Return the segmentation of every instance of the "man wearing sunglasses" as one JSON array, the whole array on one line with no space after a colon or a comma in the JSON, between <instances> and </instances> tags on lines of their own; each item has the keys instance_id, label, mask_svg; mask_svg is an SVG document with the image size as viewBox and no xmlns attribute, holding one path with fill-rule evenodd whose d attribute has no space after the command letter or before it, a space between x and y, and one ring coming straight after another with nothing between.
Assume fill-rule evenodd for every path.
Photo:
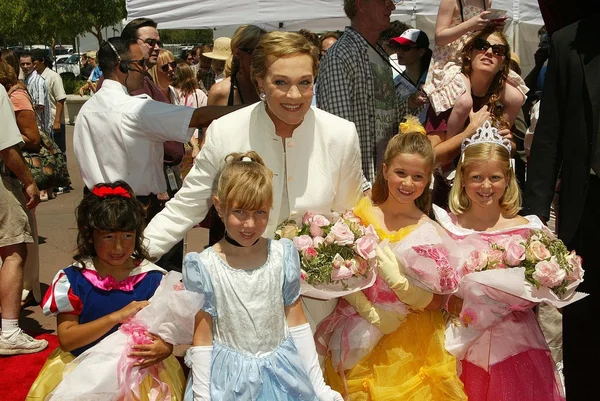
<instances>
[{"instance_id":1,"label":"man wearing sunglasses","mask_svg":"<svg viewBox=\"0 0 600 401\"><path fill-rule=\"evenodd\" d=\"M101 89L83 105L78 115L74 133L73 146L83 180L88 189L101 182L111 182L123 180L129 183L140 201L148 206L148 220L161 209L156 195L166 191L166 181L162 168L163 146L164 141L187 142L191 136L189 128L206 127L212 120L238 108L213 107L193 108L156 102L146 95L130 96L129 92L139 90L144 84L145 61L142 51L136 40L115 37L102 44L98 53L99 64L104 73L105 79Z\"/></svg>"}]
</instances>

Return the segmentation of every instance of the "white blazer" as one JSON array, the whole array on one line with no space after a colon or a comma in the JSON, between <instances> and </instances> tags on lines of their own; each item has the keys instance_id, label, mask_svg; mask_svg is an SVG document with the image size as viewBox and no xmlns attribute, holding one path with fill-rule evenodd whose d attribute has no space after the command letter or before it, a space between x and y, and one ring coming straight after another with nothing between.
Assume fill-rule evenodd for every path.
<instances>
[{"instance_id":1,"label":"white blazer","mask_svg":"<svg viewBox=\"0 0 600 401\"><path fill-rule=\"evenodd\" d=\"M285 139L287 155L285 155L281 137L276 135L274 124L266 112L264 102L259 102L213 121L206 133L206 141L191 170L186 177L181 188L160 213L153 218L144 232L151 257L159 257L168 251L195 225L202 221L212 204L211 198L215 190L219 174L225 163L226 156L233 152L256 151L263 159L266 165L274 174L274 191L273 204L265 236L272 237L279 222L289 219L299 219L308 211L318 213L342 212L355 206L362 195L360 151L357 132L353 123L313 107L307 113L303 121L290 138ZM287 183L290 216L279 216L284 188L284 179Z\"/></svg>"}]
</instances>

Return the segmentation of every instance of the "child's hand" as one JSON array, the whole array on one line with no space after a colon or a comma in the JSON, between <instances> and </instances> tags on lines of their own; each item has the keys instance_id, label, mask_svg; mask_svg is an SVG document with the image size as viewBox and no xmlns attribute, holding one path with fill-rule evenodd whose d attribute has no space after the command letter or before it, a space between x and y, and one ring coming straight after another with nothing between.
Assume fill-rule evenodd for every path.
<instances>
[{"instance_id":1,"label":"child's hand","mask_svg":"<svg viewBox=\"0 0 600 401\"><path fill-rule=\"evenodd\" d=\"M490 115L489 111L487 106L483 106L479 111L475 112L471 111L469 117L469 126L466 128L471 131L471 135L475 134L477 129L483 125L485 121L489 119Z\"/></svg>"},{"instance_id":2,"label":"child's hand","mask_svg":"<svg viewBox=\"0 0 600 401\"><path fill-rule=\"evenodd\" d=\"M429 101L426 94L420 90L419 90L411 94L408 98L408 104L409 108L414 109L416 109L425 104Z\"/></svg>"},{"instance_id":3,"label":"child's hand","mask_svg":"<svg viewBox=\"0 0 600 401\"><path fill-rule=\"evenodd\" d=\"M162 340L162 338L151 333L145 333L153 340L152 344L141 344L133 347L136 351L130 353L128 357L138 358L138 362L134 362L133 366L138 366L141 368L146 368L152 365L160 362L170 356L173 350L173 345L169 344Z\"/></svg>"},{"instance_id":4,"label":"child's hand","mask_svg":"<svg viewBox=\"0 0 600 401\"><path fill-rule=\"evenodd\" d=\"M149 301L133 301L123 308L117 311L112 314L114 318L117 323L122 323L129 318L133 316L142 309L148 305L149 305Z\"/></svg>"},{"instance_id":5,"label":"child's hand","mask_svg":"<svg viewBox=\"0 0 600 401\"><path fill-rule=\"evenodd\" d=\"M466 22L470 28L471 31L479 31L485 28L490 22L491 21L485 17L491 13L488 11L483 11L483 12L478 15L477 15L466 21Z\"/></svg>"}]
</instances>

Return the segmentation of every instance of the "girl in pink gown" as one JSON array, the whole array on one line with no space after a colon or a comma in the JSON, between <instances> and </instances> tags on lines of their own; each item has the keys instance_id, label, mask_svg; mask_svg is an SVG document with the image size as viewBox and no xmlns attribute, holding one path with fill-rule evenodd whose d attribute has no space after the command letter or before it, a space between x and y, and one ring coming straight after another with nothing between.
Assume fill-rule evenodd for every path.
<instances>
[{"instance_id":1,"label":"girl in pink gown","mask_svg":"<svg viewBox=\"0 0 600 401\"><path fill-rule=\"evenodd\" d=\"M471 323L473 336L454 337L461 339L452 343L453 331L458 329L451 323L447 327L446 348L461 360L462 370L461 376L469 401L559 401L565 399L564 392L548 347L532 309L535 303L482 284L466 283L462 280L457 294L466 301L475 299L487 311L483 319ZM463 142L463 151L449 199L451 214L438 207L434 207L436 219L458 243L466 249L484 250L490 250L490 243L500 243L508 237L519 235L527 239L533 230L542 229L544 224L535 216L519 217L521 198L513 169L510 164L510 144L486 124L489 130L480 129L477 134ZM460 314L462 303L460 299L452 298L448 309L451 314Z\"/></svg>"}]
</instances>

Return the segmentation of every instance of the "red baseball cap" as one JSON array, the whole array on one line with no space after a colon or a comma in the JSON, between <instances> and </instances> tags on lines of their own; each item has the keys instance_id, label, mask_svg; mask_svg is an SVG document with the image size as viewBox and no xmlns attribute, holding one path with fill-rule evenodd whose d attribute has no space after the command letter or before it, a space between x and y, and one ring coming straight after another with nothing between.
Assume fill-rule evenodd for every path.
<instances>
[{"instance_id":1,"label":"red baseball cap","mask_svg":"<svg viewBox=\"0 0 600 401\"><path fill-rule=\"evenodd\" d=\"M389 40L389 44L393 45L397 44L404 45L414 46L418 48L429 48L429 41L428 37L425 32L418 29L411 28L407 30L398 37L392 38Z\"/></svg>"}]
</instances>

